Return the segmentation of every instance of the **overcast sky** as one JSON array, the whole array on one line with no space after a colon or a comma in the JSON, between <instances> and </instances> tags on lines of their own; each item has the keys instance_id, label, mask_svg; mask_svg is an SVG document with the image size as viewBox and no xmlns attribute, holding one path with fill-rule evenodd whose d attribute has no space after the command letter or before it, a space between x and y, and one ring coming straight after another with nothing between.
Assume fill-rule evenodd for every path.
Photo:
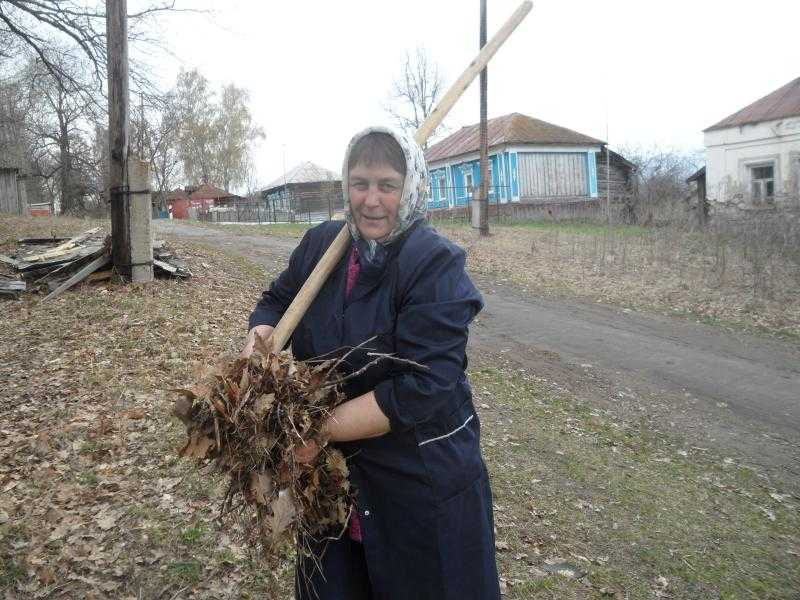
<instances>
[{"instance_id":1,"label":"overcast sky","mask_svg":"<svg viewBox=\"0 0 800 600\"><path fill-rule=\"evenodd\" d=\"M723 0L607 0L534 0L534 9L490 63L488 102L489 118L517 111L609 141L614 148L627 144L658 145L692 150L702 148L702 129L800 75L800 3L796 0L727 1ZM442 70L447 85L457 78L478 51L479 0L374 0L281 2L258 0L184 0L180 5L212 9L208 15L176 14L162 21L163 35L176 58L158 61L158 74L165 86L171 85L180 68L197 68L217 86L232 82L249 90L254 117L267 133L255 153L259 180L263 185L282 174L284 151L287 169L306 159L338 172L349 137L365 125L390 122L384 110L392 80L399 74L405 52L423 45ZM477 80L445 120L451 131L479 120ZM516 0L488 0L489 37L520 4Z\"/></svg>"}]
</instances>

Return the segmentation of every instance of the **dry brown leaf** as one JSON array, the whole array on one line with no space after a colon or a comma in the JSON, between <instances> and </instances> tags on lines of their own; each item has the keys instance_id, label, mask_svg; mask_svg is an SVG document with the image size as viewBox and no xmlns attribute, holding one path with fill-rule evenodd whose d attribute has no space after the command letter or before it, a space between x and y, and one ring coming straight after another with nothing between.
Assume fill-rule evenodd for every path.
<instances>
[{"instance_id":1,"label":"dry brown leaf","mask_svg":"<svg viewBox=\"0 0 800 600\"><path fill-rule=\"evenodd\" d=\"M114 430L114 424L109 418L104 415L99 415L97 418L97 427L94 432L94 436L99 436L106 435L110 433Z\"/></svg>"},{"instance_id":2,"label":"dry brown leaf","mask_svg":"<svg viewBox=\"0 0 800 600\"><path fill-rule=\"evenodd\" d=\"M124 412L123 415L126 418L132 420L139 420L143 419L146 415L146 411L140 407L136 409L131 409Z\"/></svg>"},{"instance_id":3,"label":"dry brown leaf","mask_svg":"<svg viewBox=\"0 0 800 600\"><path fill-rule=\"evenodd\" d=\"M213 439L199 432L194 432L185 446L180 452L180 456L185 457L203 459L206 457L208 451L215 443Z\"/></svg>"},{"instance_id":4,"label":"dry brown leaf","mask_svg":"<svg viewBox=\"0 0 800 600\"><path fill-rule=\"evenodd\" d=\"M256 414L259 418L263 418L271 408L274 402L275 398L275 393L270 393L268 394L263 394L258 398L256 402L255 409Z\"/></svg>"},{"instance_id":5,"label":"dry brown leaf","mask_svg":"<svg viewBox=\"0 0 800 600\"><path fill-rule=\"evenodd\" d=\"M346 478L348 476L349 472L344 456L339 452L328 452L326 458L327 465L331 472L338 473L342 478Z\"/></svg>"},{"instance_id":6,"label":"dry brown leaf","mask_svg":"<svg viewBox=\"0 0 800 600\"><path fill-rule=\"evenodd\" d=\"M265 473L251 473L251 486L250 488L256 503L263 504L267 504L271 495L273 487L271 477Z\"/></svg>"},{"instance_id":7,"label":"dry brown leaf","mask_svg":"<svg viewBox=\"0 0 800 600\"><path fill-rule=\"evenodd\" d=\"M277 541L291 523L296 513L296 508L289 489L284 489L279 492L277 497L272 502L270 506L272 514L268 521L269 525L269 529L272 536L273 542Z\"/></svg>"},{"instance_id":8,"label":"dry brown leaf","mask_svg":"<svg viewBox=\"0 0 800 600\"><path fill-rule=\"evenodd\" d=\"M53 530L49 536L47 541L50 542L56 541L64 538L70 530L70 524L62 523Z\"/></svg>"}]
</instances>

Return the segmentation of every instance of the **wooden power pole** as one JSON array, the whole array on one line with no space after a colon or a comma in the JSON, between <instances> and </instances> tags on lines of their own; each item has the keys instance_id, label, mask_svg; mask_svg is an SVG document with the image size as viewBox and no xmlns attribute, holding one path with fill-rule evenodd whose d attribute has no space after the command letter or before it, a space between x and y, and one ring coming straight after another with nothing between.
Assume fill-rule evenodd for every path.
<instances>
[{"instance_id":1,"label":"wooden power pole","mask_svg":"<svg viewBox=\"0 0 800 600\"><path fill-rule=\"evenodd\" d=\"M108 109L109 117L109 174L108 189L111 208L112 256L114 267L119 275L134 282L152 281L152 242L150 231L151 209L150 205L149 174L147 167L138 161L131 161L129 143L129 86L127 20L127 0L106 0L107 32Z\"/></svg>"},{"instance_id":2,"label":"wooden power pole","mask_svg":"<svg viewBox=\"0 0 800 600\"><path fill-rule=\"evenodd\" d=\"M489 231L488 219L489 197L488 164L488 135L487 112L487 66L480 72L480 123L479 127L480 159L480 184L479 231L481 236L489 236ZM480 36L479 45L481 50L486 44L487 33L486 0L480 0Z\"/></svg>"}]
</instances>

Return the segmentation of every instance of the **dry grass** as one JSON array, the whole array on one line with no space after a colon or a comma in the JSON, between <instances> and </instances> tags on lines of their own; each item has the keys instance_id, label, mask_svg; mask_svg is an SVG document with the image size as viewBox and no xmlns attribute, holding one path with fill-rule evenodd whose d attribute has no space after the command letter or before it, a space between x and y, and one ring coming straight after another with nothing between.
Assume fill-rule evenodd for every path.
<instances>
[{"instance_id":1,"label":"dry grass","mask_svg":"<svg viewBox=\"0 0 800 600\"><path fill-rule=\"evenodd\" d=\"M214 518L226 484L198 472L193 464L176 458L185 437L183 426L168 415L174 397L164 391L191 382L195 365L206 365L221 353L238 351L244 340L246 317L265 281L262 269L203 246L172 241L196 276L185 282L165 280L142 286L96 285L76 289L45 305L38 296L0 303L0 338L7 342L0 349L0 416L3 438L0 456L0 585L8 598L290 598L292 555L270 570L240 538L237 526L220 526ZM714 598L735 599L793 598L800 586L797 491L778 489L754 469L661 432L646 421L626 420L578 402L556 382L505 366L497 357L475 358L471 375L482 420L484 448L494 487L500 569L508 598ZM58 235L87 229L85 221L16 220L0 222L0 241L56 227ZM545 572L557 558L587 573L578 579Z\"/></svg>"},{"instance_id":2,"label":"dry grass","mask_svg":"<svg viewBox=\"0 0 800 600\"><path fill-rule=\"evenodd\" d=\"M578 401L557 382L513 368L497 357L481 357L470 375L482 420L484 450L493 484L500 570L510 598L583 598L764 599L795 598L800 585L800 523L797 492L774 488L764 475L741 461L723 456L661 431L648 418L643 398L641 418L620 419L615 413ZM549 563L570 563L583 577L547 574Z\"/></svg>"},{"instance_id":3,"label":"dry grass","mask_svg":"<svg viewBox=\"0 0 800 600\"><path fill-rule=\"evenodd\" d=\"M531 294L553 294L618 305L632 309L687 316L714 323L731 325L793 339L800 339L800 268L795 258L779 253L765 253L763 247L756 250L763 259L755 262L753 248L723 234L682 232L674 230L617 226L610 229L599 226L540 224L493 227L491 237L480 240L471 228L442 225L439 230L468 250L468 266L471 271L513 283Z\"/></svg>"}]
</instances>

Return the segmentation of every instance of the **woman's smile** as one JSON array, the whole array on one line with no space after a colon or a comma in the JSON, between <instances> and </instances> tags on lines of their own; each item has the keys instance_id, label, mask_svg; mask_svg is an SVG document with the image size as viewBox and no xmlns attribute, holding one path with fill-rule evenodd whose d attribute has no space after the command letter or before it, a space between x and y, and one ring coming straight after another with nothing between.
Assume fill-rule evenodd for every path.
<instances>
[{"instance_id":1,"label":"woman's smile","mask_svg":"<svg viewBox=\"0 0 800 600\"><path fill-rule=\"evenodd\" d=\"M388 236L393 230L397 222L397 217L402 196L404 176L389 165L365 165L359 162L348 173L348 190L351 212L357 228L364 238L380 241Z\"/></svg>"}]
</instances>

